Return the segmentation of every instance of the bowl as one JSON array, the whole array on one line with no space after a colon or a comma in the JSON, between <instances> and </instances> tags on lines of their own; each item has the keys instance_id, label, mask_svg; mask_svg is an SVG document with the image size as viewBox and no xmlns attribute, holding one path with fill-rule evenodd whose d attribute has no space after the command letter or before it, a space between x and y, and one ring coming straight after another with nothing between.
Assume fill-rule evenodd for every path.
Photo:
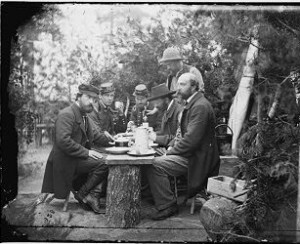
<instances>
[{"instance_id":1,"label":"bowl","mask_svg":"<svg viewBox=\"0 0 300 244\"><path fill-rule=\"evenodd\" d=\"M128 147L129 140L130 139L121 137L115 140L115 146L118 147Z\"/></svg>"}]
</instances>

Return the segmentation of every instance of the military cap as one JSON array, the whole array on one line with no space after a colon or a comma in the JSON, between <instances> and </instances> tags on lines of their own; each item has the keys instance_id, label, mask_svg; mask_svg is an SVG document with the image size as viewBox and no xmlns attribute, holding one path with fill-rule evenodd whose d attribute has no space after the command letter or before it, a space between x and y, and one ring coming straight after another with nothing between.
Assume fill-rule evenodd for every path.
<instances>
[{"instance_id":1,"label":"military cap","mask_svg":"<svg viewBox=\"0 0 300 244\"><path fill-rule=\"evenodd\" d=\"M148 97L148 101L156 100L157 99L167 97L170 95L172 95L177 92L175 91L170 91L165 84L161 84L157 86L156 86L151 89L151 95L152 95L149 99Z\"/></svg>"},{"instance_id":2,"label":"military cap","mask_svg":"<svg viewBox=\"0 0 300 244\"><path fill-rule=\"evenodd\" d=\"M86 94L93 97L98 97L99 95L99 89L96 87L92 85L88 84L80 84L78 88L78 92L81 94Z\"/></svg>"},{"instance_id":3,"label":"military cap","mask_svg":"<svg viewBox=\"0 0 300 244\"><path fill-rule=\"evenodd\" d=\"M139 96L137 95L142 96L148 97L149 93L148 95L148 90L146 86L147 85L141 84L140 84L136 86L135 89L134 93L132 94L135 96Z\"/></svg>"},{"instance_id":4,"label":"military cap","mask_svg":"<svg viewBox=\"0 0 300 244\"><path fill-rule=\"evenodd\" d=\"M111 93L109 92L114 92L115 90L113 86L113 83L111 82L108 82L104 83L100 85L100 93L102 94Z\"/></svg>"}]
</instances>

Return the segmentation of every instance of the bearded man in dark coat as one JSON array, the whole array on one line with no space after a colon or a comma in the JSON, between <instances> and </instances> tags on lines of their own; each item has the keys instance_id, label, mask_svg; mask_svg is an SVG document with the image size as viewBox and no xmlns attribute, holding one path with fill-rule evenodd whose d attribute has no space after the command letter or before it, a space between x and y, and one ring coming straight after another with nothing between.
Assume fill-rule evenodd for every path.
<instances>
[{"instance_id":1,"label":"bearded man in dark coat","mask_svg":"<svg viewBox=\"0 0 300 244\"><path fill-rule=\"evenodd\" d=\"M173 96L176 91L170 91L165 84L161 84L156 86L151 89L151 96L147 101L153 101L154 105L157 109L163 113L161 127L159 131L151 133L150 138L156 143L163 147L168 147L169 143L174 139L179 123L178 119L179 115L182 110L182 106L176 102L173 98Z\"/></svg>"},{"instance_id":2,"label":"bearded man in dark coat","mask_svg":"<svg viewBox=\"0 0 300 244\"><path fill-rule=\"evenodd\" d=\"M93 109L92 105L93 99L97 98L99 94L99 90L94 86L85 84L81 84L78 88L78 92L75 103L68 107L60 111L55 124L55 139L53 148L49 156L46 167L42 188L42 193L54 193L54 197L60 199L65 199L73 188L73 183L76 177L87 174L87 179L80 188L75 197L82 205L92 208L95 213L102 213L100 202L99 191L100 183L107 178L108 169L104 161L102 154L92 149L95 145L99 147L109 145L110 137L109 132L101 133L96 130L94 124L91 119L87 117L87 113L91 112Z\"/></svg>"},{"instance_id":3,"label":"bearded man in dark coat","mask_svg":"<svg viewBox=\"0 0 300 244\"><path fill-rule=\"evenodd\" d=\"M187 101L180 117L180 124L176 133L176 136L164 156L154 158L154 164L147 168L147 177L154 200L157 212L153 214L152 219L157 220L164 219L177 213L178 208L175 196L171 189L168 176L176 176L187 175L188 181L188 197L192 197L205 188L207 183L208 177L218 175L220 164L218 149L214 131L215 127L215 115L212 107L208 100L204 97L203 93L199 88L199 83L193 73L185 73L179 77L177 92Z\"/></svg>"}]
</instances>

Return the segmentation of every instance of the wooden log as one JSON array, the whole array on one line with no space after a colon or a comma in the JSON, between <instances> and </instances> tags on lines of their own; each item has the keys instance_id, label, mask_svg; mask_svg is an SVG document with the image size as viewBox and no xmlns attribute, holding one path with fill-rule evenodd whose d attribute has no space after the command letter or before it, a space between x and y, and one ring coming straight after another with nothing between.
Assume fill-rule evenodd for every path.
<instances>
[{"instance_id":1,"label":"wooden log","mask_svg":"<svg viewBox=\"0 0 300 244\"><path fill-rule=\"evenodd\" d=\"M107 199L107 203L106 212L107 222L109 226L123 228L128 228L136 226L140 222L141 200L141 193L140 189L141 187L140 166L136 165L110 165L109 172L108 180Z\"/></svg>"},{"instance_id":2,"label":"wooden log","mask_svg":"<svg viewBox=\"0 0 300 244\"><path fill-rule=\"evenodd\" d=\"M215 197L205 202L206 203L202 207L200 213L200 220L208 234L214 241L220 241L223 237L233 226L233 219L235 208L238 204L233 201L222 197Z\"/></svg>"}]
</instances>

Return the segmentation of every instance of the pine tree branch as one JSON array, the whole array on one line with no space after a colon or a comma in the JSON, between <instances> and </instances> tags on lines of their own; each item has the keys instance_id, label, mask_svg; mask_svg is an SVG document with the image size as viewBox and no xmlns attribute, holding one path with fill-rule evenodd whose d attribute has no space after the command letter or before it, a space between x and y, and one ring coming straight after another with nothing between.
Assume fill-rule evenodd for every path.
<instances>
[{"instance_id":1,"label":"pine tree branch","mask_svg":"<svg viewBox=\"0 0 300 244\"><path fill-rule=\"evenodd\" d=\"M300 32L291 27L282 21L278 18L276 18L278 22L284 26L291 32L299 39L300 33Z\"/></svg>"}]
</instances>

